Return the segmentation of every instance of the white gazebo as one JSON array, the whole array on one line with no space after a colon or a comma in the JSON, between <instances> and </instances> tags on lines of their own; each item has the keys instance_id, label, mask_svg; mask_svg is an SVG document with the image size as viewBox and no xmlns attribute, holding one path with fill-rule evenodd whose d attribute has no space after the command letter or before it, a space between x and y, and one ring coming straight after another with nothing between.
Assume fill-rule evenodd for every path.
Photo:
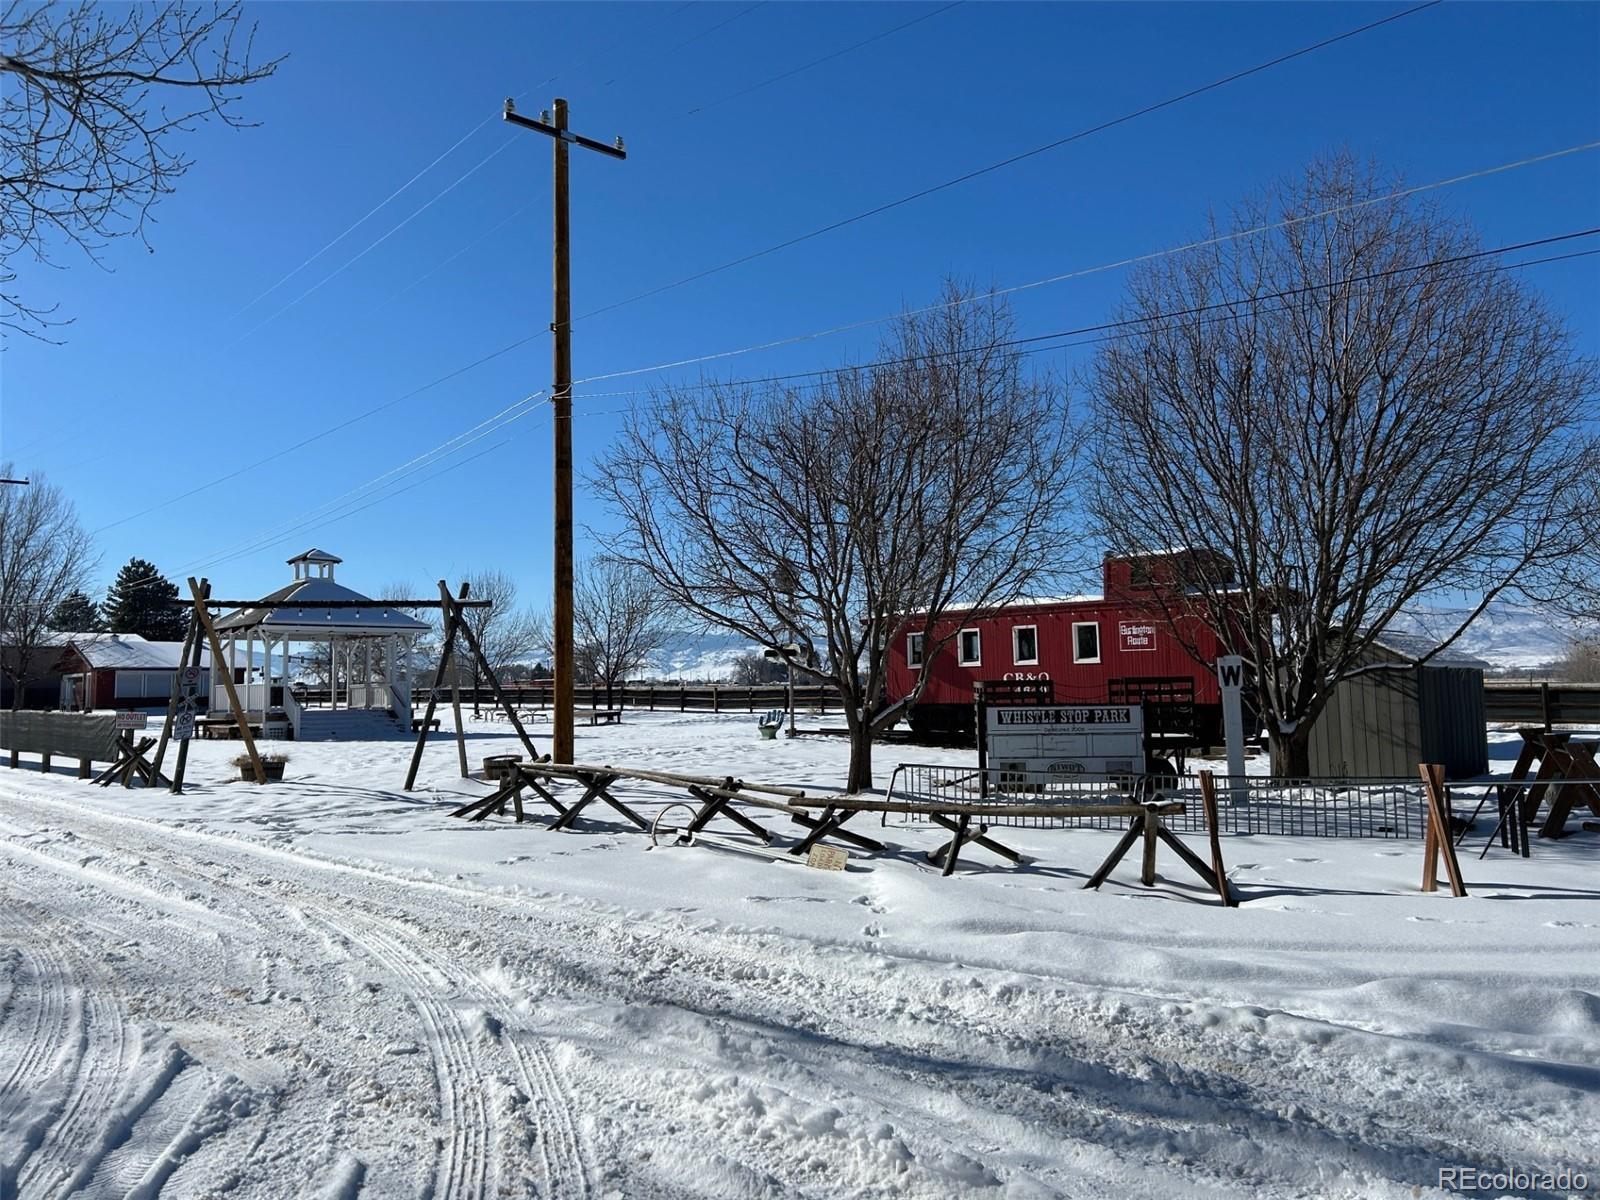
<instances>
[{"instance_id":1,"label":"white gazebo","mask_svg":"<svg viewBox=\"0 0 1600 1200\"><path fill-rule=\"evenodd\" d=\"M431 626L382 601L374 600L335 582L333 569L343 560L315 547L289 560L295 579L254 606L229 612L214 623L224 646L224 660L213 673L212 711L229 707L220 672L228 670L251 723L263 729L289 727L297 740L355 739L411 730L409 663L413 644ZM327 694L303 703L294 696L291 646L326 645L329 665Z\"/></svg>"}]
</instances>

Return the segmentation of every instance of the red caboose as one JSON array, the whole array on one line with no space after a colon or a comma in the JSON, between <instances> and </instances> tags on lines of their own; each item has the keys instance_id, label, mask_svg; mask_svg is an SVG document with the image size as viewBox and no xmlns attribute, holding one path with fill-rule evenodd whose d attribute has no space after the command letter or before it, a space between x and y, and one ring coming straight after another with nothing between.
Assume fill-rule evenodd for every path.
<instances>
[{"instance_id":1,"label":"red caboose","mask_svg":"<svg viewBox=\"0 0 1600 1200\"><path fill-rule=\"evenodd\" d=\"M950 610L935 624L931 641L936 645L953 634L934 654L925 691L907 715L916 736L969 738L975 729L974 685L1013 680L1049 680L1057 703L1146 703L1147 725L1172 741L1198 745L1221 744L1220 694L1214 671L1215 658L1226 651L1213 633L1194 617L1166 615L1182 606L1160 603L1159 590L1181 591L1202 575L1211 585L1232 579L1228 560L1210 551L1179 550L1132 556L1107 556L1103 562L1104 595L1020 600L972 620ZM886 699L892 703L911 694L917 680L924 640L913 615L891 645ZM1204 573L1195 569L1199 555L1206 555Z\"/></svg>"}]
</instances>

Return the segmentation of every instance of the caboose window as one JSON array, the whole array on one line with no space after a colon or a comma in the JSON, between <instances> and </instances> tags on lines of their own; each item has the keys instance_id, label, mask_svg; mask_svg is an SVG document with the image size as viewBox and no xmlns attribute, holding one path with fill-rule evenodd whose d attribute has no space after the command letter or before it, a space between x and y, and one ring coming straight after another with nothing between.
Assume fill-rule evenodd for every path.
<instances>
[{"instance_id":1,"label":"caboose window","mask_svg":"<svg viewBox=\"0 0 1600 1200\"><path fill-rule=\"evenodd\" d=\"M1101 661L1099 632L1098 622L1075 622L1072 627L1073 633L1073 662L1078 663L1097 663Z\"/></svg>"},{"instance_id":2,"label":"caboose window","mask_svg":"<svg viewBox=\"0 0 1600 1200\"><path fill-rule=\"evenodd\" d=\"M975 629L960 630L958 642L959 666L976 666L981 665L981 646L980 631Z\"/></svg>"},{"instance_id":3,"label":"caboose window","mask_svg":"<svg viewBox=\"0 0 1600 1200\"><path fill-rule=\"evenodd\" d=\"M1037 626L1019 626L1013 628L1013 655L1014 665L1038 665L1038 651Z\"/></svg>"},{"instance_id":4,"label":"caboose window","mask_svg":"<svg viewBox=\"0 0 1600 1200\"><path fill-rule=\"evenodd\" d=\"M923 665L924 657L924 633L912 633L907 635L907 666L914 669L919 668Z\"/></svg>"}]
</instances>

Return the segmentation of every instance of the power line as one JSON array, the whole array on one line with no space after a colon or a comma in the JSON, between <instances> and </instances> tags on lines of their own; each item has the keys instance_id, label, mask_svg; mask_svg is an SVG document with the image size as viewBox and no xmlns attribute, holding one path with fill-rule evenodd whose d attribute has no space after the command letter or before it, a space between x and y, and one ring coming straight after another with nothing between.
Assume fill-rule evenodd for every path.
<instances>
[{"instance_id":1,"label":"power line","mask_svg":"<svg viewBox=\"0 0 1600 1200\"><path fill-rule=\"evenodd\" d=\"M543 336L543 331L526 336L459 368L453 370L403 394L311 435L287 447L188 490L93 530L94 535L164 509L283 457L416 396Z\"/></svg>"},{"instance_id":2,"label":"power line","mask_svg":"<svg viewBox=\"0 0 1600 1200\"><path fill-rule=\"evenodd\" d=\"M954 0L941 7L802 65L773 76L690 109L686 115L693 116L727 101L743 97L770 85L787 79L937 16L960 5L965 0Z\"/></svg>"},{"instance_id":3,"label":"power line","mask_svg":"<svg viewBox=\"0 0 1600 1200\"><path fill-rule=\"evenodd\" d=\"M581 314L574 321L600 315L784 250L1050 151L1164 109L1389 24L1438 5L1443 0L1424 0L1423 3L1235 72L1189 90L963 174L712 267Z\"/></svg>"},{"instance_id":4,"label":"power line","mask_svg":"<svg viewBox=\"0 0 1600 1200\"><path fill-rule=\"evenodd\" d=\"M490 117L481 121L449 147L325 245L269 287L257 295L234 314L235 319L302 271L404 192L413 184L480 130L494 119Z\"/></svg>"},{"instance_id":5,"label":"power line","mask_svg":"<svg viewBox=\"0 0 1600 1200\"><path fill-rule=\"evenodd\" d=\"M292 300L235 338L224 348L232 348L306 299L397 233L480 169L509 148L508 144L502 144L472 166L393 227L370 243L363 249Z\"/></svg>"},{"instance_id":6,"label":"power line","mask_svg":"<svg viewBox=\"0 0 1600 1200\"><path fill-rule=\"evenodd\" d=\"M853 331L905 317L957 307L980 300L1013 294L1143 263L1189 251L1270 232L1434 190L1600 148L1600 139L1497 165L1306 214L1225 233L996 289L979 296L962 298L839 325L817 331L773 339L739 348L592 376L575 381L574 385L611 380L735 357Z\"/></svg>"},{"instance_id":7,"label":"power line","mask_svg":"<svg viewBox=\"0 0 1600 1200\"><path fill-rule=\"evenodd\" d=\"M1353 283L1367 282L1409 272L1413 272L1576 239L1600 235L1600 226L1487 249L1416 263L1252 297L1235 297L1192 308L1123 319L998 341L983 348L1009 348L1089 333L1098 333L1195 316L1221 308L1251 308L1261 301L1284 298ZM814 370L759 377L706 381L701 383L672 385L693 389L758 385L830 376L910 363L971 352L967 348L893 357ZM1514 267L1587 256L1600 251L1586 251L1573 254L1508 265ZM586 396L648 395L660 389L641 389L631 392L586 393Z\"/></svg>"},{"instance_id":8,"label":"power line","mask_svg":"<svg viewBox=\"0 0 1600 1200\"><path fill-rule=\"evenodd\" d=\"M1206 313L1225 308L1260 312L1262 303L1334 287L1600 234L1600 227L1420 263L1401 266L1250 298L1237 298L1202 306L995 342L996 347L1016 349L1023 356L1116 340L1128 326L1160 327L1199 317L1204 321L1233 321L1246 314L1235 311L1207 317ZM439 451L466 438L459 450L542 409L541 393L532 393L479 423L360 486L301 514L290 522L195 560L176 573L229 562L291 537L312 523L343 519L419 485L415 484L377 497L355 509L333 514L340 501L360 495L385 478L396 476L396 481L439 460ZM945 351L817 371L761 378L705 382L683 386L700 389L778 382L919 361L958 352ZM1600 249L1591 249L1497 265L1481 272L1515 269L1598 256ZM589 393L576 398L585 400L655 394L651 389ZM586 416L598 417L630 412L626 408L584 409ZM472 458L481 457L506 442L502 442ZM1080 337L1075 341L1059 342L1059 338ZM1287 304L1263 311L1283 311ZM159 571L146 579L161 578ZM1098 336L1078 337L1089 332Z\"/></svg>"}]
</instances>

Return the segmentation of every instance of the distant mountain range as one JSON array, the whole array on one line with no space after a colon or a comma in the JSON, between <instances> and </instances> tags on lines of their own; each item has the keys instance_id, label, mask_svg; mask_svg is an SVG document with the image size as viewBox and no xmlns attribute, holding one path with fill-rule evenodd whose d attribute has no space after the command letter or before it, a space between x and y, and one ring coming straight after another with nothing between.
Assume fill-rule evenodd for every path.
<instances>
[{"instance_id":1,"label":"distant mountain range","mask_svg":"<svg viewBox=\"0 0 1600 1200\"><path fill-rule=\"evenodd\" d=\"M746 655L759 653L759 648L746 638L727 633L683 631L673 634L662 648L655 653L652 663L639 673L642 679L701 681L727 680L732 676L736 661Z\"/></svg>"},{"instance_id":2,"label":"distant mountain range","mask_svg":"<svg viewBox=\"0 0 1600 1200\"><path fill-rule=\"evenodd\" d=\"M1546 666L1566 659L1571 641L1580 633L1579 625L1566 617L1529 606L1493 601L1451 647L1489 662L1492 668L1522 669ZM1414 609L1390 626L1400 631L1440 640L1450 635L1471 610L1467 608L1436 607Z\"/></svg>"},{"instance_id":3,"label":"distant mountain range","mask_svg":"<svg viewBox=\"0 0 1600 1200\"><path fill-rule=\"evenodd\" d=\"M1510 670L1542 667L1565 660L1572 639L1580 633L1579 625L1568 618L1526 605L1499 601L1489 604L1452 648L1486 661L1491 668ZM710 681L730 679L737 659L760 650L747 639L729 633L684 631L675 634L655 655L652 664L639 674L646 679ZM1440 640L1451 633L1471 609L1442 606L1413 609L1391 626L1399 632Z\"/></svg>"}]
</instances>

